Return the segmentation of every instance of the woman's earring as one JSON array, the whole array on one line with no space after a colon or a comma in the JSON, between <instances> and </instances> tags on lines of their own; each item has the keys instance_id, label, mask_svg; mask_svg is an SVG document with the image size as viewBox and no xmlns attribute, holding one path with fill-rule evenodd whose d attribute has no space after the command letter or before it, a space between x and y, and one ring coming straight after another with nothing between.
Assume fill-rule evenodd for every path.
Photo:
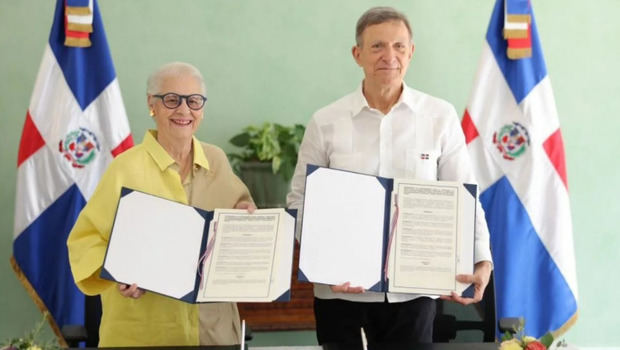
<instances>
[{"instance_id":1,"label":"woman's earring","mask_svg":"<svg viewBox=\"0 0 620 350\"><path fill-rule=\"evenodd\" d=\"M153 110L151 110L150 109L149 114L152 118L153 116L154 118L155 114Z\"/></svg>"}]
</instances>

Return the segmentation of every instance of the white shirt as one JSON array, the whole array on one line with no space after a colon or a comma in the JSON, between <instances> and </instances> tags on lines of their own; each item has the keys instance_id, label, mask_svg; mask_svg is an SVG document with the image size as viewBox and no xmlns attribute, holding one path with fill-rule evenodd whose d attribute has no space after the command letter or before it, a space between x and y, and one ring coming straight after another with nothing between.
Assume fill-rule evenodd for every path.
<instances>
[{"instance_id":1,"label":"white shirt","mask_svg":"<svg viewBox=\"0 0 620 350\"><path fill-rule=\"evenodd\" d=\"M317 111L308 124L300 149L295 172L287 199L289 207L300 210L297 217L301 219L307 163L392 178L413 178L427 180L443 180L476 183L460 122L453 106L445 101L408 87L403 82L403 90L398 101L385 116L380 110L370 108L363 94L361 84L356 91ZM476 221L474 262L492 261L489 244L489 234L482 208L478 203ZM359 294L333 293L327 285L315 284L314 291L316 297L324 299L340 299L367 302L381 302L385 300L385 293L367 292ZM421 295L387 293L389 302L400 302L415 299Z\"/></svg>"}]
</instances>

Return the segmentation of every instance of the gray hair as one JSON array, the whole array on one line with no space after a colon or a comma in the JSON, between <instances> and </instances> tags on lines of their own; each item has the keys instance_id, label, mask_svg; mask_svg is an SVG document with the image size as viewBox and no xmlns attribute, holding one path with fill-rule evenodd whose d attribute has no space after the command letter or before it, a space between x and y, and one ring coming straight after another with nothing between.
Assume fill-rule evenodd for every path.
<instances>
[{"instance_id":1,"label":"gray hair","mask_svg":"<svg viewBox=\"0 0 620 350\"><path fill-rule=\"evenodd\" d=\"M161 85L164 78L171 76L188 75L196 79L199 83L201 87L201 92L204 96L206 93L206 86L201 73L196 67L188 63L180 62L171 62L161 66L151 73L147 81L147 94L151 95L161 93Z\"/></svg>"},{"instance_id":2,"label":"gray hair","mask_svg":"<svg viewBox=\"0 0 620 350\"><path fill-rule=\"evenodd\" d=\"M373 7L366 11L358 20L356 27L356 44L361 47L362 43L362 34L366 28L372 25L381 24L390 21L400 21L405 25L409 33L410 41L413 44L413 35L407 16L391 7Z\"/></svg>"}]
</instances>

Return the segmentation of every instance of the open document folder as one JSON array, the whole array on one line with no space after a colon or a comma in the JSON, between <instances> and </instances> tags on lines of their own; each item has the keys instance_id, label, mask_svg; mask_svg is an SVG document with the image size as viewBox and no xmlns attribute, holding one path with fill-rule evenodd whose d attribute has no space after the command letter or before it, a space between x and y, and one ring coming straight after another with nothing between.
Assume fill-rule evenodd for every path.
<instances>
[{"instance_id":1,"label":"open document folder","mask_svg":"<svg viewBox=\"0 0 620 350\"><path fill-rule=\"evenodd\" d=\"M348 281L353 286L360 286L367 290L400 293L413 293L431 295L449 295L452 291L462 294L470 285L457 282L455 278L457 274L472 274L474 267L474 227L478 186L446 181L424 181L409 179L392 179L340 170L308 165L307 172L301 234L299 273L300 280L333 285L339 285Z\"/></svg>"},{"instance_id":2,"label":"open document folder","mask_svg":"<svg viewBox=\"0 0 620 350\"><path fill-rule=\"evenodd\" d=\"M295 214L281 209L262 209L250 214L245 210L217 209L211 212L123 187L101 274L102 278L128 284L136 283L140 288L191 303L224 301L239 302L265 302L290 300L290 289L294 243Z\"/></svg>"}]
</instances>

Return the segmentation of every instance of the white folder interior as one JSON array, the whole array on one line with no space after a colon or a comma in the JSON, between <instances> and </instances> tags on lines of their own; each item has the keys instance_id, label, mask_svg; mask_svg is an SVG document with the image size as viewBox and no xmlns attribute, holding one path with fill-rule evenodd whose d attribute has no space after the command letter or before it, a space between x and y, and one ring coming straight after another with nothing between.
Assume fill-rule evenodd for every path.
<instances>
[{"instance_id":1,"label":"white folder interior","mask_svg":"<svg viewBox=\"0 0 620 350\"><path fill-rule=\"evenodd\" d=\"M384 234L385 189L374 176L360 174L326 168L320 168L309 174L306 181L302 228L300 259L300 269L311 282L338 285L348 281L353 286L360 286L367 289L378 283L381 279L383 240Z\"/></svg>"},{"instance_id":2,"label":"white folder interior","mask_svg":"<svg viewBox=\"0 0 620 350\"><path fill-rule=\"evenodd\" d=\"M194 290L197 267L205 220L194 208L137 191L133 191L120 199L116 217L105 261L104 267L117 281L129 284L135 283L141 288L179 299Z\"/></svg>"}]
</instances>

